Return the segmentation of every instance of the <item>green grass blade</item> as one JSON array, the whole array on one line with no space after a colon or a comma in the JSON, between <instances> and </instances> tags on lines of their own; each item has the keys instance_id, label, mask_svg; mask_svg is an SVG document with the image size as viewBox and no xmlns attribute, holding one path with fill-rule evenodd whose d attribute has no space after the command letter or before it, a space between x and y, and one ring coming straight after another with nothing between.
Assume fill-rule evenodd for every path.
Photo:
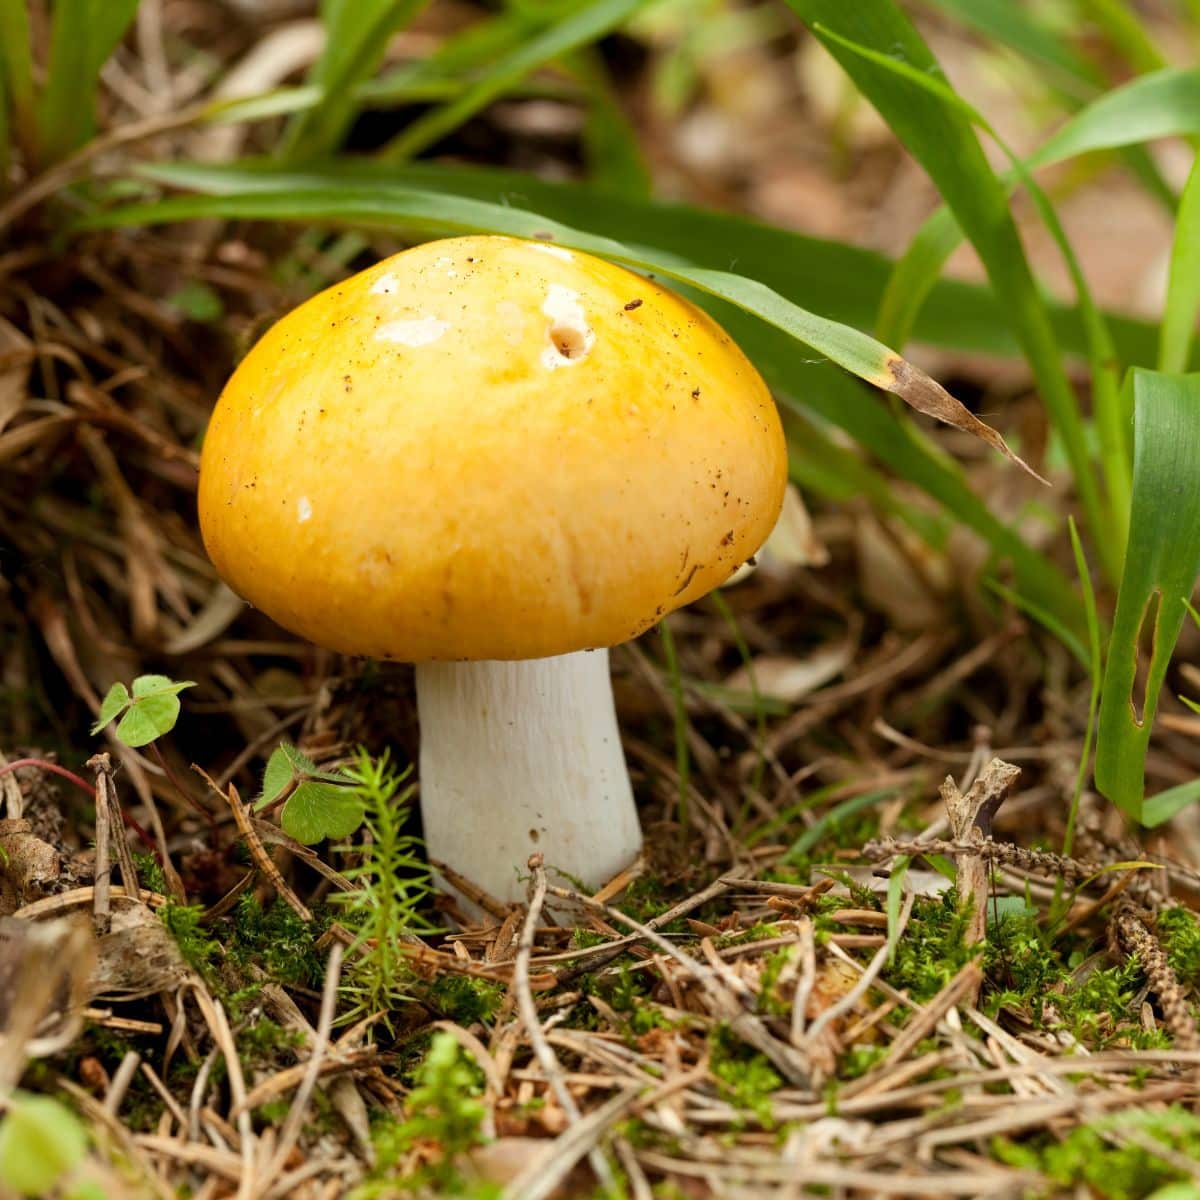
<instances>
[{"instance_id":1,"label":"green grass blade","mask_svg":"<svg viewBox=\"0 0 1200 1200\"><path fill-rule=\"evenodd\" d=\"M787 0L819 37L818 27L895 64L900 70L890 69L825 35L823 41L855 82L929 174L982 259L995 292L1035 374L1047 410L1062 442L1091 531L1104 530L1108 518L1092 464L1078 403L1062 365L1052 323L1031 272L1007 202L1007 190L989 166L969 116L916 81L916 76L946 87L944 74L915 28L891 0L870 0L847 6L843 0ZM1099 538L1108 570L1115 571L1119 556Z\"/></svg>"},{"instance_id":2,"label":"green grass blade","mask_svg":"<svg viewBox=\"0 0 1200 1200\"><path fill-rule=\"evenodd\" d=\"M291 220L324 220L371 227L454 234L486 231L524 238L551 238L566 246L600 255L632 267L659 273L742 308L816 350L851 373L899 397L916 410L970 432L1020 465L1024 465L995 431L975 417L925 373L865 333L800 307L757 279L696 266L667 251L627 245L544 219L541 215L512 207L431 192L382 186L371 189L325 189L295 194L255 193L239 196L180 198L129 208L80 222L80 228L169 221L200 215Z\"/></svg>"},{"instance_id":3,"label":"green grass blade","mask_svg":"<svg viewBox=\"0 0 1200 1200\"><path fill-rule=\"evenodd\" d=\"M405 161L430 147L539 67L589 44L622 24L649 0L591 0L576 11L560 18L532 37L520 43L492 64L482 76L457 99L420 117L381 151L380 158L393 162Z\"/></svg>"},{"instance_id":4,"label":"green grass blade","mask_svg":"<svg viewBox=\"0 0 1200 1200\"><path fill-rule=\"evenodd\" d=\"M675 762L678 792L677 819L682 827L686 828L688 822L691 761L688 739L689 723L681 671L674 639L668 623L665 619L657 625L664 651L666 675L671 696L675 746Z\"/></svg>"},{"instance_id":5,"label":"green grass blade","mask_svg":"<svg viewBox=\"0 0 1200 1200\"><path fill-rule=\"evenodd\" d=\"M1125 431L1114 347L1105 321L1092 296L1081 267L1052 204L1018 156L982 115L953 92L946 84L902 62L849 41L815 24L817 34L885 69L903 77L959 111L991 137L1009 159L1013 176L1020 180L1032 198L1042 220L1060 250L1071 277L1088 342L1088 356L1091 369L1095 418L1108 494L1111 528L1106 530L1103 542L1119 555L1126 541L1129 504L1129 451ZM948 230L936 229L939 250L948 240ZM922 253L931 248L931 238L921 245Z\"/></svg>"},{"instance_id":6,"label":"green grass blade","mask_svg":"<svg viewBox=\"0 0 1200 1200\"><path fill-rule=\"evenodd\" d=\"M321 13L326 32L326 47L310 74L308 82L320 90L322 97L320 104L301 113L290 123L280 149L281 157L288 162L310 161L330 153L340 144L357 110L356 87L373 75L382 61L391 35L412 20L425 5L426 0L322 0Z\"/></svg>"},{"instance_id":7,"label":"green grass blade","mask_svg":"<svg viewBox=\"0 0 1200 1200\"><path fill-rule=\"evenodd\" d=\"M1130 539L1108 653L1102 696L1095 776L1100 790L1131 817L1141 819L1144 790L1144 764L1161 686L1200 570L1200 375L1169 375L1135 368L1126 384L1132 389L1135 424L1134 480ZM1142 701L1137 703L1139 648L1147 633L1152 639Z\"/></svg>"},{"instance_id":8,"label":"green grass blade","mask_svg":"<svg viewBox=\"0 0 1200 1200\"><path fill-rule=\"evenodd\" d=\"M1093 93L1104 81L1095 65L1063 40L1060 32L1039 21L1037 13L1011 0L925 0L930 6L954 17L989 41L1004 45L1043 68L1051 68L1051 82L1059 88L1082 99Z\"/></svg>"},{"instance_id":9,"label":"green grass blade","mask_svg":"<svg viewBox=\"0 0 1200 1200\"><path fill-rule=\"evenodd\" d=\"M821 815L788 849L779 861L785 865L793 865L807 856L809 852L816 848L823 838L835 831L843 822L861 812L878 805L895 794L894 789L883 789L862 794L843 801Z\"/></svg>"},{"instance_id":10,"label":"green grass blade","mask_svg":"<svg viewBox=\"0 0 1200 1200\"><path fill-rule=\"evenodd\" d=\"M10 161L10 141L9 104L5 84L5 68L3 58L0 56L0 197L4 192L3 181L7 180Z\"/></svg>"},{"instance_id":11,"label":"green grass blade","mask_svg":"<svg viewBox=\"0 0 1200 1200\"><path fill-rule=\"evenodd\" d=\"M1103 668L1100 618L1086 558L1074 519L1069 517L1069 529L1077 574L1083 594L1088 636L1088 653L1087 662L1090 684L1087 722L1064 836L1062 853L1069 857L1073 852L1075 830L1094 737L1101 693Z\"/></svg>"},{"instance_id":12,"label":"green grass blade","mask_svg":"<svg viewBox=\"0 0 1200 1200\"><path fill-rule=\"evenodd\" d=\"M1172 136L1184 136L1200 132L1200 68L1167 68L1138 78L1103 95L1077 114L1028 158L1027 165L1032 168L1066 160L1091 151L1106 150Z\"/></svg>"},{"instance_id":13,"label":"green grass blade","mask_svg":"<svg viewBox=\"0 0 1200 1200\"><path fill-rule=\"evenodd\" d=\"M8 126L27 154L33 154L36 138L36 120L29 21L26 0L0 0L0 111L0 116L9 117Z\"/></svg>"},{"instance_id":14,"label":"green grass blade","mask_svg":"<svg viewBox=\"0 0 1200 1200\"><path fill-rule=\"evenodd\" d=\"M1163 315L1159 356L1159 369L1166 372L1180 372L1185 370L1190 356L1197 316L1200 311L1200 154L1197 154L1180 200L1171 254L1167 297Z\"/></svg>"},{"instance_id":15,"label":"green grass blade","mask_svg":"<svg viewBox=\"0 0 1200 1200\"><path fill-rule=\"evenodd\" d=\"M583 86L588 102L588 113L583 132L583 146L591 180L598 187L639 199L646 199L651 194L651 178L639 146L637 135L616 97L602 59L589 46L565 60L572 75Z\"/></svg>"},{"instance_id":16,"label":"green grass blade","mask_svg":"<svg viewBox=\"0 0 1200 1200\"><path fill-rule=\"evenodd\" d=\"M95 121L95 94L101 69L122 39L137 10L138 0L55 0L45 87L37 106L37 115L40 162L45 163L61 159L85 141L93 133Z\"/></svg>"},{"instance_id":17,"label":"green grass blade","mask_svg":"<svg viewBox=\"0 0 1200 1200\"><path fill-rule=\"evenodd\" d=\"M539 180L527 174L503 169L417 163L398 168L356 159L324 164L320 170L280 171L276 165L253 159L226 166L191 164L150 164L138 174L168 185L218 195L256 191L283 192L347 186L410 186L518 206L602 235L656 245L702 265L720 268L735 263L739 271L762 281L795 302L850 325L870 328L892 263L880 254L844 243L813 238L736 215L613 194L588 185ZM991 292L981 286L946 279L935 284L912 332L916 342L1007 357L1020 351ZM1107 314L1121 361L1151 366L1156 360L1158 330L1148 322ZM1086 341L1078 314L1068 306L1051 306L1056 338L1067 353L1085 353Z\"/></svg>"},{"instance_id":18,"label":"green grass blade","mask_svg":"<svg viewBox=\"0 0 1200 1200\"><path fill-rule=\"evenodd\" d=\"M1164 823L1184 809L1200 801L1200 778L1168 789L1145 800L1141 820L1144 826L1154 828Z\"/></svg>"},{"instance_id":19,"label":"green grass blade","mask_svg":"<svg viewBox=\"0 0 1200 1200\"><path fill-rule=\"evenodd\" d=\"M1135 80L1104 95L1070 120L1024 163L1027 168L1042 167L1093 152L1128 147L1159 138L1200 133L1200 69L1169 69ZM964 237L949 208L941 208L927 219L893 269L882 298L875 328L879 338L902 349L913 334L922 308L946 262ZM1019 177L1012 171L1006 177L1007 186L1015 187Z\"/></svg>"},{"instance_id":20,"label":"green grass blade","mask_svg":"<svg viewBox=\"0 0 1200 1200\"><path fill-rule=\"evenodd\" d=\"M1146 73L1164 67L1166 59L1147 33L1143 16L1136 13L1121 0L1075 0L1082 15L1089 18L1104 35L1110 46L1120 54L1138 73Z\"/></svg>"}]
</instances>

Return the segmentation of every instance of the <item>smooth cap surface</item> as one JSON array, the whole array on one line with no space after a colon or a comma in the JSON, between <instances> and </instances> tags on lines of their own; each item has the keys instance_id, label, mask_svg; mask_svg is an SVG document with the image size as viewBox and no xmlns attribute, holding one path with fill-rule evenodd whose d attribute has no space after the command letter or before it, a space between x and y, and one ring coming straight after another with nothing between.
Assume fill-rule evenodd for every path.
<instances>
[{"instance_id":1,"label":"smooth cap surface","mask_svg":"<svg viewBox=\"0 0 1200 1200\"><path fill-rule=\"evenodd\" d=\"M786 478L785 442L772 398L753 366L715 322L683 298L624 268L552 245L497 237L467 237L428 243L399 254L319 294L279 321L253 348L224 388L204 440L198 499L207 553L227 584L281 625L333 650L406 661L535 658L623 642L719 584L760 547L780 511Z\"/></svg>"}]
</instances>

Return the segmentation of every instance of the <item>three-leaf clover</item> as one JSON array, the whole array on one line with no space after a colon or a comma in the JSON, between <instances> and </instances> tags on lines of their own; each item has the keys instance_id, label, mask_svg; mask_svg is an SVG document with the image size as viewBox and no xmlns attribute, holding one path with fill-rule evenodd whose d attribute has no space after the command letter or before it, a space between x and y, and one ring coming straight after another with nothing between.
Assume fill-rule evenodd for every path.
<instances>
[{"instance_id":1,"label":"three-leaf clover","mask_svg":"<svg viewBox=\"0 0 1200 1200\"><path fill-rule=\"evenodd\" d=\"M363 805L355 789L355 781L345 773L323 771L310 759L289 743L282 743L270 756L264 774L262 792L256 804L259 810L287 796L280 818L283 829L291 837L302 844L311 845L325 840L349 837L363 821Z\"/></svg>"},{"instance_id":2,"label":"three-leaf clover","mask_svg":"<svg viewBox=\"0 0 1200 1200\"><path fill-rule=\"evenodd\" d=\"M115 731L117 737L126 745L135 748L146 745L173 729L180 712L179 692L196 684L190 681L177 682L163 675L143 675L133 680L132 693L120 682L113 684L102 702L98 718L91 731L94 736L120 715L121 719Z\"/></svg>"}]
</instances>

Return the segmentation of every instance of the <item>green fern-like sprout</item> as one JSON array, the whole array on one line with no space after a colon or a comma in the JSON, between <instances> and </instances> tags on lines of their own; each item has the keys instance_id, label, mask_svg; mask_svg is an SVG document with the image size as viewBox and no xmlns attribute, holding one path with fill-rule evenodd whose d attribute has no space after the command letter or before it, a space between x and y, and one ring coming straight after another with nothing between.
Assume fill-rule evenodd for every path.
<instances>
[{"instance_id":1,"label":"green fern-like sprout","mask_svg":"<svg viewBox=\"0 0 1200 1200\"><path fill-rule=\"evenodd\" d=\"M346 959L350 965L341 991L350 1004L340 1017L344 1024L376 1012L391 1013L406 999L410 972L401 946L408 936L433 929L420 915L419 908L431 890L430 872L421 855L419 839L403 832L415 787L406 781L410 770L397 771L387 752L375 759L361 748L354 763L345 771L363 805L363 841L337 847L358 860L343 872L357 887L333 897L344 909L346 923L356 935Z\"/></svg>"}]
</instances>

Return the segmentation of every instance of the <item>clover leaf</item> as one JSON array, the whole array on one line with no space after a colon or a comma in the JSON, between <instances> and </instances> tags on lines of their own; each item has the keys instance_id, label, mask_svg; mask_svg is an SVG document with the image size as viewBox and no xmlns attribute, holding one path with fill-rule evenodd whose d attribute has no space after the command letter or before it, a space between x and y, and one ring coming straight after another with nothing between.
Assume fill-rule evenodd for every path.
<instances>
[{"instance_id":1,"label":"clover leaf","mask_svg":"<svg viewBox=\"0 0 1200 1200\"><path fill-rule=\"evenodd\" d=\"M288 743L282 743L270 756L263 776L263 788L255 807L261 809L287 796L279 819L285 832L301 844L312 845L324 840L349 837L359 826L363 818L363 806L352 779L344 772L321 771L312 760Z\"/></svg>"},{"instance_id":2,"label":"clover leaf","mask_svg":"<svg viewBox=\"0 0 1200 1200\"><path fill-rule=\"evenodd\" d=\"M180 712L179 692L196 684L190 681L177 682L163 675L142 675L133 681L131 693L122 682L114 683L102 702L97 720L92 727L91 734L96 735L120 715L120 721L115 731L119 740L133 748L144 746L173 729Z\"/></svg>"}]
</instances>

